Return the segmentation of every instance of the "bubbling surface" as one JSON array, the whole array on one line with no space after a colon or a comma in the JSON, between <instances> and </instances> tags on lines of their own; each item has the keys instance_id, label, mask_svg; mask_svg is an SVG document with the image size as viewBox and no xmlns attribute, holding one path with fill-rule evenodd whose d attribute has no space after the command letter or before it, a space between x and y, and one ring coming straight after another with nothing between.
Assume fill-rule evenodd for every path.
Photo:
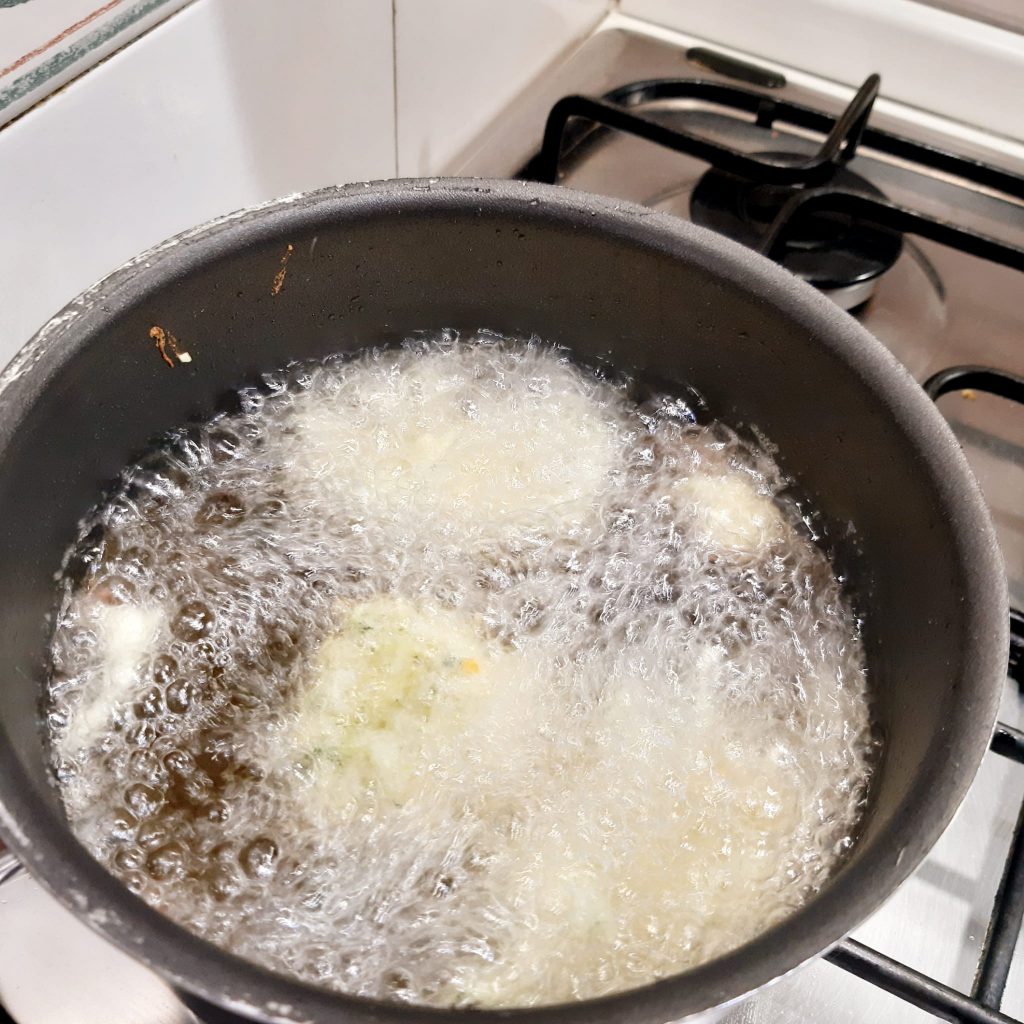
<instances>
[{"instance_id":1,"label":"bubbling surface","mask_svg":"<svg viewBox=\"0 0 1024 1024\"><path fill-rule=\"evenodd\" d=\"M717 422L699 424L686 401L664 393L637 400L634 385L574 366L564 352L540 343L445 334L390 349L294 366L241 393L241 411L177 433L126 472L112 496L88 519L66 561L53 638L48 720L57 777L71 826L89 850L136 894L200 936L276 971L352 994L444 1006L526 1006L593 997L636 986L726 953L793 912L821 888L854 841L875 760L859 627L829 562L770 455Z\"/></svg>"}]
</instances>

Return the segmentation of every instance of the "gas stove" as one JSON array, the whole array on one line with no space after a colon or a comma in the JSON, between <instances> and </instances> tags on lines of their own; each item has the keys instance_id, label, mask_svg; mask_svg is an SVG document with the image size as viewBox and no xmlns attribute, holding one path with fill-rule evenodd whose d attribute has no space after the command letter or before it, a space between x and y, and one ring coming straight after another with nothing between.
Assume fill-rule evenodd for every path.
<instances>
[{"instance_id":1,"label":"gas stove","mask_svg":"<svg viewBox=\"0 0 1024 1024\"><path fill-rule=\"evenodd\" d=\"M1012 605L1024 608L1024 301L1024 147L885 101L885 86L865 68L865 84L855 93L790 69L751 63L700 40L615 19L538 79L445 171L458 174L529 177L637 202L695 221L767 254L829 295L887 345L936 400L965 449L993 513L1007 565ZM811 1019L846 1024L951 1020L995 1023L1024 1019L1024 949L1015 953L1024 907L1024 707L1019 690L1020 646L1011 657L1000 726L969 797L933 853L888 904L831 953L734 1008L723 1018L731 1024L793 1024ZM174 1024L197 1020L162 981L98 939L10 862L0 867L0 998L20 1024L118 1022ZM51 984L54 955L67 965L62 986Z\"/></svg>"}]
</instances>

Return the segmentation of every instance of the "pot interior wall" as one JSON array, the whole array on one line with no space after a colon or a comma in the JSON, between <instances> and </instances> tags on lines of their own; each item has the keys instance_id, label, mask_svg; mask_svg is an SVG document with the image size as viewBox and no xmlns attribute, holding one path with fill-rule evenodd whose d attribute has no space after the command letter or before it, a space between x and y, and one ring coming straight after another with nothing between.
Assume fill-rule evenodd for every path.
<instances>
[{"instance_id":1,"label":"pot interior wall","mask_svg":"<svg viewBox=\"0 0 1024 1024\"><path fill-rule=\"evenodd\" d=\"M103 485L156 434L190 419L208 417L225 393L290 360L396 339L420 329L489 327L504 332L531 332L581 353L693 385L706 397L713 413L734 425L753 423L780 447L782 463L827 516L864 618L876 709L889 751L875 789L875 807L855 858L879 839L942 762L945 730L971 711L972 695L952 685L971 639L965 632L953 528L943 517L935 484L899 432L892 414L836 354L820 344L800 316L721 278L694 253L682 258L576 219L524 203L515 208L406 209L401 216L380 217L367 209L355 217L296 212L253 226L240 248L181 245L161 262L156 286L129 285L105 299L106 323L88 315L44 387L14 394L25 405L22 422L0 453L0 624L5 662L0 697L4 725L31 786L56 815L60 809L49 784L38 712L46 618L53 604L53 576L80 517L98 498ZM155 324L174 334L193 361L167 367L148 333ZM856 542L848 539L848 523L857 524Z\"/></svg>"}]
</instances>

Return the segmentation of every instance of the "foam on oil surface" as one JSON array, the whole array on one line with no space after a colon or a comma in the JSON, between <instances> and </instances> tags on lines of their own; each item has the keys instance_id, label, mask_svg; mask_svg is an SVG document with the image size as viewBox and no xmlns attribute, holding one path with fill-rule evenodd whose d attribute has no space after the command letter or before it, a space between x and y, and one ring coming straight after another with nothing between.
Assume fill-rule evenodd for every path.
<instances>
[{"instance_id":1,"label":"foam on oil surface","mask_svg":"<svg viewBox=\"0 0 1024 1024\"><path fill-rule=\"evenodd\" d=\"M293 369L242 395L243 412L185 432L125 474L122 488L88 523L68 563L53 644L50 725L61 789L73 828L99 860L145 899L200 935L275 970L357 994L446 1005L533 1005L601 995L675 972L730 950L790 913L820 888L852 842L868 788L873 755L859 630L826 558L812 541L770 457L720 425L695 426L684 403L666 395L635 404L628 388L579 369L545 345L446 338Z\"/></svg>"}]
</instances>

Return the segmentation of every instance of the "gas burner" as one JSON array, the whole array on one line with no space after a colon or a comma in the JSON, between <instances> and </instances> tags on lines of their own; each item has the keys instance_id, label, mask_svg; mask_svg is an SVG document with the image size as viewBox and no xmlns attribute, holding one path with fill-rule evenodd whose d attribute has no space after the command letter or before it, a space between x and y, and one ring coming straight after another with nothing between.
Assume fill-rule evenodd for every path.
<instances>
[{"instance_id":1,"label":"gas burner","mask_svg":"<svg viewBox=\"0 0 1024 1024\"><path fill-rule=\"evenodd\" d=\"M968 185L1001 192L1013 202L1024 197L1022 178L1004 170L867 126L881 80L870 74L839 117L730 85L682 79L643 80L624 85L601 98L575 94L564 96L549 109L540 151L519 171L519 177L550 183L562 181L563 164L585 156L589 141L610 131L631 135L711 165L694 190L690 213L694 220L748 244L825 291L846 310L863 304L880 278L901 254L903 234L913 234L1014 269L1024 269L1024 249L958 224L890 202L885 193L849 167L863 144L880 155L906 162L936 177L948 174ZM755 130L777 132L781 124L825 136L812 153L787 150L752 152L676 121L671 125L640 112L649 104L696 100L751 117Z\"/></svg>"},{"instance_id":2,"label":"gas burner","mask_svg":"<svg viewBox=\"0 0 1024 1024\"><path fill-rule=\"evenodd\" d=\"M799 226L788 233L776 257L779 264L824 292L843 309L852 309L864 303L871 295L880 277L893 266L903 249L902 235L861 221L857 217L832 210L818 210L800 219ZM703 175L692 192L689 212L693 221L757 250L763 249L784 206L806 187L801 185L769 184L714 167ZM835 166L827 187L884 201L885 195L867 180L844 165ZM752 155L765 162L788 167L806 161L806 154L782 152L761 152Z\"/></svg>"}]
</instances>

